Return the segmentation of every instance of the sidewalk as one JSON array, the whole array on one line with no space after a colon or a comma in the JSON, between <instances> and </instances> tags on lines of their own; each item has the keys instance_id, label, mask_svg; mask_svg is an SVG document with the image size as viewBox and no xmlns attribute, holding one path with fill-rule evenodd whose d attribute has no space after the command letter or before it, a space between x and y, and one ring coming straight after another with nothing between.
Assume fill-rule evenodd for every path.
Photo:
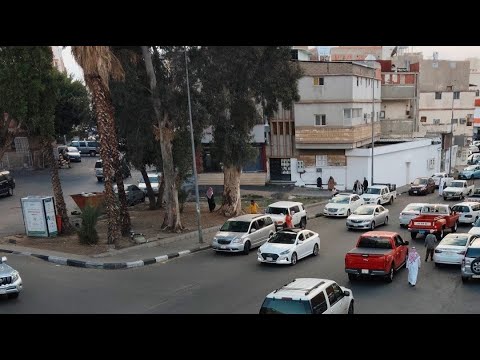
<instances>
[{"instance_id":1,"label":"sidewalk","mask_svg":"<svg viewBox=\"0 0 480 360\"><path fill-rule=\"evenodd\" d=\"M163 262L173 258L187 255L199 251L209 249L213 238L215 234L218 230L218 226L202 230L204 244L199 243L198 232L191 232L168 238L159 240L152 238L146 243L119 250L112 250L107 253L99 254L92 257L71 254L47 250L42 250L6 244L0 245L0 252L12 253L36 257L40 259L58 264L85 268L104 269L122 269L145 266L151 264ZM308 220L323 216L323 208L331 196L325 197L325 199L316 203L305 206L308 216ZM397 189L397 197L408 191L409 186L404 186Z\"/></svg>"}]
</instances>

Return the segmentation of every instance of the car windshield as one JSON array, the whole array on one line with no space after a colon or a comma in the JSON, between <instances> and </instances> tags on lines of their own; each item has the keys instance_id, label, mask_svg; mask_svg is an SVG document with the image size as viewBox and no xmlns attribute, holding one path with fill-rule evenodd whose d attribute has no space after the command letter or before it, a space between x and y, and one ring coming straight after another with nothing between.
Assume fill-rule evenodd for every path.
<instances>
[{"instance_id":1,"label":"car windshield","mask_svg":"<svg viewBox=\"0 0 480 360\"><path fill-rule=\"evenodd\" d=\"M95 167L96 168L102 168L103 166L102 167L102 162L96 162Z\"/></svg>"},{"instance_id":2,"label":"car windshield","mask_svg":"<svg viewBox=\"0 0 480 360\"><path fill-rule=\"evenodd\" d=\"M260 310L260 314L311 314L311 310L310 306L309 301L303 300L281 299L266 298Z\"/></svg>"},{"instance_id":3,"label":"car windshield","mask_svg":"<svg viewBox=\"0 0 480 360\"><path fill-rule=\"evenodd\" d=\"M279 215L280 214L284 215L288 212L286 208L270 207L269 206L266 210L266 213L269 214L275 214Z\"/></svg>"},{"instance_id":4,"label":"car windshield","mask_svg":"<svg viewBox=\"0 0 480 360\"><path fill-rule=\"evenodd\" d=\"M469 247L466 253L465 257L469 257L473 258L480 257L480 248L476 248L472 247L470 249Z\"/></svg>"},{"instance_id":5,"label":"car windshield","mask_svg":"<svg viewBox=\"0 0 480 360\"><path fill-rule=\"evenodd\" d=\"M72 152L78 152L78 149L75 147L69 147L68 146L67 151Z\"/></svg>"},{"instance_id":6,"label":"car windshield","mask_svg":"<svg viewBox=\"0 0 480 360\"><path fill-rule=\"evenodd\" d=\"M333 203L344 204L349 204L349 199L351 199L347 196L336 196L329 202Z\"/></svg>"},{"instance_id":7,"label":"car windshield","mask_svg":"<svg viewBox=\"0 0 480 360\"><path fill-rule=\"evenodd\" d=\"M155 176L151 177L150 176L148 177L150 182L153 183L158 183L159 179L158 181L158 177Z\"/></svg>"},{"instance_id":8,"label":"car windshield","mask_svg":"<svg viewBox=\"0 0 480 360\"><path fill-rule=\"evenodd\" d=\"M378 188L368 188L366 192L366 194L380 194L380 189Z\"/></svg>"},{"instance_id":9,"label":"car windshield","mask_svg":"<svg viewBox=\"0 0 480 360\"><path fill-rule=\"evenodd\" d=\"M470 212L470 208L468 206L462 205L456 205L452 207L452 210L461 213L468 213Z\"/></svg>"},{"instance_id":10,"label":"car windshield","mask_svg":"<svg viewBox=\"0 0 480 360\"><path fill-rule=\"evenodd\" d=\"M409 205L402 211L420 211L423 205Z\"/></svg>"},{"instance_id":11,"label":"car windshield","mask_svg":"<svg viewBox=\"0 0 480 360\"><path fill-rule=\"evenodd\" d=\"M413 185L422 185L427 184L427 179L423 178L418 178L414 180Z\"/></svg>"},{"instance_id":12,"label":"car windshield","mask_svg":"<svg viewBox=\"0 0 480 360\"><path fill-rule=\"evenodd\" d=\"M284 232L278 232L268 241L271 243L290 244L294 244L296 239L296 233Z\"/></svg>"},{"instance_id":13,"label":"car windshield","mask_svg":"<svg viewBox=\"0 0 480 360\"><path fill-rule=\"evenodd\" d=\"M237 232L245 233L248 232L248 229L250 225L250 222L240 221L228 221L224 223L225 224L221 227L220 231Z\"/></svg>"},{"instance_id":14,"label":"car windshield","mask_svg":"<svg viewBox=\"0 0 480 360\"><path fill-rule=\"evenodd\" d=\"M463 184L465 183L461 182L457 182L453 181L450 186L451 187L463 187Z\"/></svg>"},{"instance_id":15,"label":"car windshield","mask_svg":"<svg viewBox=\"0 0 480 360\"><path fill-rule=\"evenodd\" d=\"M372 215L374 211L374 208L368 207L362 207L362 206L358 208L353 212L353 214L358 215Z\"/></svg>"},{"instance_id":16,"label":"car windshield","mask_svg":"<svg viewBox=\"0 0 480 360\"><path fill-rule=\"evenodd\" d=\"M362 237L359 241L357 247L362 248L375 248L386 249L390 249L392 248L391 243L389 238L385 237Z\"/></svg>"},{"instance_id":17,"label":"car windshield","mask_svg":"<svg viewBox=\"0 0 480 360\"><path fill-rule=\"evenodd\" d=\"M440 243L440 245L460 246L464 246L467 244L468 236L464 236L454 235L453 236L447 235Z\"/></svg>"}]
</instances>

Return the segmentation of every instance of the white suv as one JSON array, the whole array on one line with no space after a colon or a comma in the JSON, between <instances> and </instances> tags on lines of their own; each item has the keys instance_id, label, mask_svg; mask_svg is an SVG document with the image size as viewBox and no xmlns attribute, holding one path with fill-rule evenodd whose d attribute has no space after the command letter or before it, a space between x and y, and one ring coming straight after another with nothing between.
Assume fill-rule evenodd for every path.
<instances>
[{"instance_id":1,"label":"white suv","mask_svg":"<svg viewBox=\"0 0 480 360\"><path fill-rule=\"evenodd\" d=\"M261 307L259 314L354 314L354 298L351 290L340 286L334 281L325 279L307 278L299 278L268 294Z\"/></svg>"},{"instance_id":2,"label":"white suv","mask_svg":"<svg viewBox=\"0 0 480 360\"><path fill-rule=\"evenodd\" d=\"M276 225L277 229L283 228L285 221L286 214L292 215L292 222L294 227L305 228L307 223L307 214L305 209L302 203L298 202L286 201L280 201L269 205L265 211L272 219Z\"/></svg>"}]
</instances>

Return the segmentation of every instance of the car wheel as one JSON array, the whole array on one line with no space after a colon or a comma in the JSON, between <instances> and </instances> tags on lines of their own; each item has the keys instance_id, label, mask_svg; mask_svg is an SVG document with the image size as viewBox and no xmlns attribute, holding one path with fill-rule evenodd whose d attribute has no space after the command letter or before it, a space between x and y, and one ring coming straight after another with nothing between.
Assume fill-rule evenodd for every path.
<instances>
[{"instance_id":1,"label":"car wheel","mask_svg":"<svg viewBox=\"0 0 480 360\"><path fill-rule=\"evenodd\" d=\"M89 152L90 156L92 157L96 156L96 151L93 150Z\"/></svg>"},{"instance_id":2,"label":"car wheel","mask_svg":"<svg viewBox=\"0 0 480 360\"><path fill-rule=\"evenodd\" d=\"M305 229L306 227L306 219L304 218L302 218L300 223L300 227L301 229Z\"/></svg>"},{"instance_id":3,"label":"car wheel","mask_svg":"<svg viewBox=\"0 0 480 360\"><path fill-rule=\"evenodd\" d=\"M467 283L469 279L469 277L462 276L461 279L462 279L462 283Z\"/></svg>"},{"instance_id":4,"label":"car wheel","mask_svg":"<svg viewBox=\"0 0 480 360\"><path fill-rule=\"evenodd\" d=\"M454 226L451 228L451 232L454 233L457 231L458 226L458 222L455 222Z\"/></svg>"},{"instance_id":5,"label":"car wheel","mask_svg":"<svg viewBox=\"0 0 480 360\"><path fill-rule=\"evenodd\" d=\"M317 256L319 252L319 249L318 244L315 244L313 250L313 256Z\"/></svg>"},{"instance_id":6,"label":"car wheel","mask_svg":"<svg viewBox=\"0 0 480 360\"><path fill-rule=\"evenodd\" d=\"M354 303L353 299L350 303L348 310L348 314L354 314Z\"/></svg>"},{"instance_id":7,"label":"car wheel","mask_svg":"<svg viewBox=\"0 0 480 360\"><path fill-rule=\"evenodd\" d=\"M390 270L388 274L385 279L387 281L385 282L391 283L393 281L394 275L394 265L392 262Z\"/></svg>"},{"instance_id":8,"label":"car wheel","mask_svg":"<svg viewBox=\"0 0 480 360\"><path fill-rule=\"evenodd\" d=\"M411 239L414 240L416 239L417 233L418 232L412 232L410 233L411 235Z\"/></svg>"},{"instance_id":9,"label":"car wheel","mask_svg":"<svg viewBox=\"0 0 480 360\"><path fill-rule=\"evenodd\" d=\"M389 203L391 206L393 204L394 200L393 196L391 196Z\"/></svg>"},{"instance_id":10,"label":"car wheel","mask_svg":"<svg viewBox=\"0 0 480 360\"><path fill-rule=\"evenodd\" d=\"M9 187L8 192L8 196L13 196L13 188Z\"/></svg>"},{"instance_id":11,"label":"car wheel","mask_svg":"<svg viewBox=\"0 0 480 360\"><path fill-rule=\"evenodd\" d=\"M102 182L103 179L101 177L97 177L97 180L98 182Z\"/></svg>"},{"instance_id":12,"label":"car wheel","mask_svg":"<svg viewBox=\"0 0 480 360\"><path fill-rule=\"evenodd\" d=\"M244 245L243 255L244 253L244 255L248 255L250 251L251 245L250 241L246 241Z\"/></svg>"},{"instance_id":13,"label":"car wheel","mask_svg":"<svg viewBox=\"0 0 480 360\"><path fill-rule=\"evenodd\" d=\"M290 265L294 266L297 262L297 254L294 252L291 257L291 260Z\"/></svg>"},{"instance_id":14,"label":"car wheel","mask_svg":"<svg viewBox=\"0 0 480 360\"><path fill-rule=\"evenodd\" d=\"M384 225L388 225L388 216L386 216L384 223Z\"/></svg>"},{"instance_id":15,"label":"car wheel","mask_svg":"<svg viewBox=\"0 0 480 360\"><path fill-rule=\"evenodd\" d=\"M476 275L480 275L480 258L476 258L471 264L471 271Z\"/></svg>"},{"instance_id":16,"label":"car wheel","mask_svg":"<svg viewBox=\"0 0 480 360\"><path fill-rule=\"evenodd\" d=\"M376 229L375 228L375 221L372 221L370 228L372 230Z\"/></svg>"},{"instance_id":17,"label":"car wheel","mask_svg":"<svg viewBox=\"0 0 480 360\"><path fill-rule=\"evenodd\" d=\"M358 275L349 273L348 276L349 281L353 281L357 280L357 276Z\"/></svg>"},{"instance_id":18,"label":"car wheel","mask_svg":"<svg viewBox=\"0 0 480 360\"><path fill-rule=\"evenodd\" d=\"M15 292L17 293L12 293L8 294L8 298L10 299L14 299L18 298L19 294L19 292Z\"/></svg>"},{"instance_id":19,"label":"car wheel","mask_svg":"<svg viewBox=\"0 0 480 360\"><path fill-rule=\"evenodd\" d=\"M444 196L443 198L446 202L447 199L448 198Z\"/></svg>"}]
</instances>

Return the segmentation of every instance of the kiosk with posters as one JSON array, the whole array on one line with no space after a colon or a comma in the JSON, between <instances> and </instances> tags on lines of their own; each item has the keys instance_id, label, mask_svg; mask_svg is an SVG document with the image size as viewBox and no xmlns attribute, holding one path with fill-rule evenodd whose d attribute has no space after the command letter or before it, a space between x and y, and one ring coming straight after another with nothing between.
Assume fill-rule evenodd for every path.
<instances>
[{"instance_id":1,"label":"kiosk with posters","mask_svg":"<svg viewBox=\"0 0 480 360\"><path fill-rule=\"evenodd\" d=\"M21 199L21 207L27 236L40 237L52 237L58 235L54 197L50 196L28 196Z\"/></svg>"}]
</instances>

